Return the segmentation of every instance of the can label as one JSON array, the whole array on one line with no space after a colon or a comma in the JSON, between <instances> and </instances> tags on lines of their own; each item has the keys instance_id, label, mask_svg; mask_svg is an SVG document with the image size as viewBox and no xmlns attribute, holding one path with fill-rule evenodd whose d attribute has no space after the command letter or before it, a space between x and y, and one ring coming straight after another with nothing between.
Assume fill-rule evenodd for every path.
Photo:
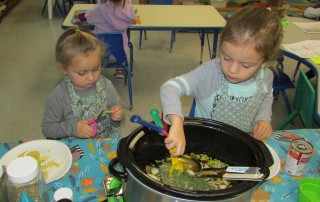
<instances>
[{"instance_id":1,"label":"can label","mask_svg":"<svg viewBox=\"0 0 320 202\"><path fill-rule=\"evenodd\" d=\"M291 142L284 166L284 170L289 173L287 174L298 176L303 175L303 173L305 169L306 168L312 153L313 149L313 147L311 143L303 139L296 139Z\"/></svg>"}]
</instances>

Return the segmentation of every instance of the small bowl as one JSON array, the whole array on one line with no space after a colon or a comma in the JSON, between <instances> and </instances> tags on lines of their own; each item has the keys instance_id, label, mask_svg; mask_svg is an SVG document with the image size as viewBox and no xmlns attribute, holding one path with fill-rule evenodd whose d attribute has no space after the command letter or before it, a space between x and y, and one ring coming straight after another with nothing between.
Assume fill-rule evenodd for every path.
<instances>
[{"instance_id":1,"label":"small bowl","mask_svg":"<svg viewBox=\"0 0 320 202\"><path fill-rule=\"evenodd\" d=\"M304 178L306 179L302 179L299 186L299 194L298 201L301 202L319 202L320 200L320 179L314 178Z\"/></svg>"}]
</instances>

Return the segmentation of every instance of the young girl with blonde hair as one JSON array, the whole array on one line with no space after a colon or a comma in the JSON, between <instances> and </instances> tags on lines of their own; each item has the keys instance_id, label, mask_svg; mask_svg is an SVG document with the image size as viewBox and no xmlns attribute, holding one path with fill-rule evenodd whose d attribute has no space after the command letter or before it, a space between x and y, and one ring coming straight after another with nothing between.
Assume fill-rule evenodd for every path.
<instances>
[{"instance_id":1,"label":"young girl with blonde hair","mask_svg":"<svg viewBox=\"0 0 320 202\"><path fill-rule=\"evenodd\" d=\"M57 86L48 97L46 102L44 115L42 123L42 130L45 137L55 139L69 137L87 138L100 137L121 137L118 128L123 118L123 112L118 94L110 80L101 75L102 65L105 52L105 48L104 43L99 40L91 31L74 27L65 31L58 40L56 47L56 60L59 66L66 76ZM111 111L109 115L104 114L103 119L97 120L100 112ZM92 124L96 120L98 125L97 131L95 131Z\"/></svg>"}]
</instances>

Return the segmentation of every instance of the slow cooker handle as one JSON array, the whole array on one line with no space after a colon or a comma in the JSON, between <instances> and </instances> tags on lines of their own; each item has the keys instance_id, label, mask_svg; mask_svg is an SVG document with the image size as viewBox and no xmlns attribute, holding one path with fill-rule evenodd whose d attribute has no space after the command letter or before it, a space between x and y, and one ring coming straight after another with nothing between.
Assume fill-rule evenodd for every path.
<instances>
[{"instance_id":1,"label":"slow cooker handle","mask_svg":"<svg viewBox=\"0 0 320 202\"><path fill-rule=\"evenodd\" d=\"M126 180L128 175L127 174L124 168L123 171L124 172L121 172L115 169L116 164L120 163L119 162L117 157L115 158L113 158L110 162L108 166L110 173L114 176L121 179L125 179Z\"/></svg>"},{"instance_id":2,"label":"slow cooker handle","mask_svg":"<svg viewBox=\"0 0 320 202\"><path fill-rule=\"evenodd\" d=\"M274 161L271 153L267 146L261 141L256 139L254 139L255 141L261 149L263 154L265 158L265 162L267 167L269 167L273 165L274 163Z\"/></svg>"}]
</instances>

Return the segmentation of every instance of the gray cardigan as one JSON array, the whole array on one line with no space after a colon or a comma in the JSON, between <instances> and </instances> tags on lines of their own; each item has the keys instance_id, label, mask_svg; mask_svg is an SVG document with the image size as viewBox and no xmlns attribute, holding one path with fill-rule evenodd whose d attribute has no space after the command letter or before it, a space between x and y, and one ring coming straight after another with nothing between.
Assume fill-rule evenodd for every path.
<instances>
[{"instance_id":1,"label":"gray cardigan","mask_svg":"<svg viewBox=\"0 0 320 202\"><path fill-rule=\"evenodd\" d=\"M70 136L77 137L77 121L73 113L71 105L71 98L69 94L65 80L62 80L48 97L46 102L44 115L42 123L42 131L45 137L55 139L59 138L72 137ZM106 107L109 108L115 105L119 105L120 101L119 95L110 80L106 79L104 76L100 76L100 80L105 89L107 93L106 102ZM88 90L76 91L79 96L83 97L91 95L96 93L96 87L94 86ZM119 122L111 124L114 125L118 125Z\"/></svg>"}]
</instances>

